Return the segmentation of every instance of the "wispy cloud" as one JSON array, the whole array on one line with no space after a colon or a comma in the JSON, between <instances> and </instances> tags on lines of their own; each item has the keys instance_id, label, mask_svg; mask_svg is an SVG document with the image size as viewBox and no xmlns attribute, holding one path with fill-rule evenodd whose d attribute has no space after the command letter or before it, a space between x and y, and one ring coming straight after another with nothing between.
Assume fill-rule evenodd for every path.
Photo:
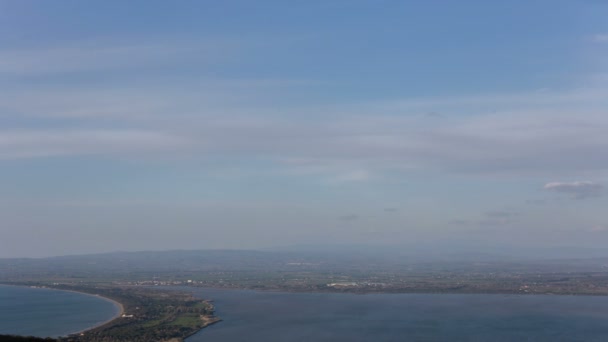
<instances>
[{"instance_id":1,"label":"wispy cloud","mask_svg":"<svg viewBox=\"0 0 608 342\"><path fill-rule=\"evenodd\" d=\"M341 183L344 182L360 182L369 180L371 177L369 172L365 170L353 170L355 171L351 171L340 174L330 180L333 182Z\"/></svg>"},{"instance_id":2,"label":"wispy cloud","mask_svg":"<svg viewBox=\"0 0 608 342\"><path fill-rule=\"evenodd\" d=\"M200 41L177 42L168 40L164 42L116 42L98 41L76 42L59 46L55 46L15 49L0 49L0 73L22 75L48 74L57 73L103 71L129 68L131 71L152 66L178 66L182 63L199 64L212 61L225 56L236 49L237 44L215 40L206 42Z\"/></svg>"},{"instance_id":3,"label":"wispy cloud","mask_svg":"<svg viewBox=\"0 0 608 342\"><path fill-rule=\"evenodd\" d=\"M448 224L453 225L468 225L472 224L472 221L463 219L456 219L449 221Z\"/></svg>"},{"instance_id":4,"label":"wispy cloud","mask_svg":"<svg viewBox=\"0 0 608 342\"><path fill-rule=\"evenodd\" d=\"M573 182L552 182L545 184L544 189L550 191L567 194L576 199L583 199L593 197L597 197L601 195L603 191L603 185L589 181L577 181Z\"/></svg>"},{"instance_id":5,"label":"wispy cloud","mask_svg":"<svg viewBox=\"0 0 608 342\"><path fill-rule=\"evenodd\" d=\"M547 200L543 199L530 199L525 201L526 204L535 205L543 205L547 204Z\"/></svg>"},{"instance_id":6,"label":"wispy cloud","mask_svg":"<svg viewBox=\"0 0 608 342\"><path fill-rule=\"evenodd\" d=\"M448 224L452 225L467 226L477 226L481 227L494 226L503 226L511 224L517 221L517 217L519 216L519 213L512 211L496 210L498 211L489 211L482 214L480 218L474 219L455 219L448 222Z\"/></svg>"},{"instance_id":7,"label":"wispy cloud","mask_svg":"<svg viewBox=\"0 0 608 342\"><path fill-rule=\"evenodd\" d=\"M508 225L513 223L517 220L517 216L519 216L519 213L511 211L489 211L483 214L483 218L476 222L480 226L499 226Z\"/></svg>"},{"instance_id":8,"label":"wispy cloud","mask_svg":"<svg viewBox=\"0 0 608 342\"><path fill-rule=\"evenodd\" d=\"M518 215L519 214L514 212L508 211L490 211L485 213L485 216L492 218L501 219L506 219L514 217Z\"/></svg>"},{"instance_id":9,"label":"wispy cloud","mask_svg":"<svg viewBox=\"0 0 608 342\"><path fill-rule=\"evenodd\" d=\"M115 155L142 154L154 152L161 152L165 153L176 150L185 145L186 141L181 138L158 132L137 130L39 130L37 131L22 131L0 132L0 159L9 159L74 155Z\"/></svg>"},{"instance_id":10,"label":"wispy cloud","mask_svg":"<svg viewBox=\"0 0 608 342\"><path fill-rule=\"evenodd\" d=\"M589 231L593 233L607 232L608 230L608 224L600 224L592 227L591 228Z\"/></svg>"},{"instance_id":11,"label":"wispy cloud","mask_svg":"<svg viewBox=\"0 0 608 342\"><path fill-rule=\"evenodd\" d=\"M349 214L349 215L340 216L339 219L343 221L354 221L359 219L360 217L357 215L353 214Z\"/></svg>"},{"instance_id":12,"label":"wispy cloud","mask_svg":"<svg viewBox=\"0 0 608 342\"><path fill-rule=\"evenodd\" d=\"M600 43L608 43L608 33L599 33L597 34L596 34L591 37L592 41Z\"/></svg>"},{"instance_id":13,"label":"wispy cloud","mask_svg":"<svg viewBox=\"0 0 608 342\"><path fill-rule=\"evenodd\" d=\"M187 89L173 85L153 85L141 84L131 87L51 87L38 86L27 90L6 88L0 94L0 118L15 128L2 134L36 131L36 127L18 124L22 118L40 118L51 122L56 119L67 132L82 130L101 131L125 130L163 134L165 139L185 141L189 144L172 144L173 148L196 159L209 154L220 154L230 158L261 156L275 163L275 167L291 170L293 174L318 175L331 182L359 182L382 178L384 172L407 172L411 170L431 170L448 173L527 175L545 175L556 170L568 176L608 169L608 117L605 112L608 101L608 88L602 87L556 91L413 99L325 105L275 104L276 90L264 92L254 79L236 87L219 79ZM27 153L3 153L3 158L49 155L49 144L43 139L32 139L28 144ZM73 154L86 153L97 149L69 148L60 148ZM121 154L121 148L108 149L106 140L99 142L105 152ZM121 60L134 50L118 50L109 54L122 55L115 60ZM127 151L130 143L115 138L116 145L123 141ZM439 111L441 116L420 115ZM480 107L496 110L481 112Z\"/></svg>"}]
</instances>

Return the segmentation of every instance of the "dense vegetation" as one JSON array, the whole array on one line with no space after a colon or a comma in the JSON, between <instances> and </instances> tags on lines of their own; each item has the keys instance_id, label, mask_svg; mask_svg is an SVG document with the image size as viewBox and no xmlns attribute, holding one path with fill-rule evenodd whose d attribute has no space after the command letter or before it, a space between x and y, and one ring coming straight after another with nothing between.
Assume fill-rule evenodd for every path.
<instances>
[{"instance_id":1,"label":"dense vegetation","mask_svg":"<svg viewBox=\"0 0 608 342\"><path fill-rule=\"evenodd\" d=\"M153 289L141 287L134 288L109 286L103 286L36 283L24 283L21 285L50 287L58 289L82 292L102 296L116 301L122 304L124 314L117 318L105 324L82 333L56 339L18 336L0 335L0 342L21 341L72 342L131 342L180 341L205 327L220 320L213 315L214 307L210 302L198 299L186 293L174 291L160 291Z\"/></svg>"},{"instance_id":2,"label":"dense vegetation","mask_svg":"<svg viewBox=\"0 0 608 342\"><path fill-rule=\"evenodd\" d=\"M221 320L214 316L214 307L210 302L198 299L189 294L176 291L163 291L142 287L120 287L112 286L61 284L57 283L51 284L39 282L35 283L22 283L21 285L50 287L63 290L76 291L102 296L117 301L123 305L123 315L105 324L82 333L56 339L44 339L32 337L6 336L0 337L0 342L7 341L48 341L71 342L127 342L180 341L207 326Z\"/></svg>"},{"instance_id":3,"label":"dense vegetation","mask_svg":"<svg viewBox=\"0 0 608 342\"><path fill-rule=\"evenodd\" d=\"M123 305L124 315L106 324L78 335L74 335L60 339L64 341L85 342L120 342L179 341L195 333L206 326L220 320L212 314L214 309L212 303L195 298L188 294L174 291L157 291L152 289L144 288L106 287L101 286L91 287L87 286L55 285L54 288L84 292L96 294L118 301Z\"/></svg>"}]
</instances>

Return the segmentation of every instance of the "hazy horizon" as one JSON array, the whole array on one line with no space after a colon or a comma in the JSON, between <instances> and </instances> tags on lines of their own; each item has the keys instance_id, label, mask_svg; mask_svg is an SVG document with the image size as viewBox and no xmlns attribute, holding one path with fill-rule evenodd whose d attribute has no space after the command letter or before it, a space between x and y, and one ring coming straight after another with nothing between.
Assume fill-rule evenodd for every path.
<instances>
[{"instance_id":1,"label":"hazy horizon","mask_svg":"<svg viewBox=\"0 0 608 342\"><path fill-rule=\"evenodd\" d=\"M48 259L70 257L99 256L104 255L126 255L149 254L162 255L217 252L237 255L241 253L260 253L272 255L323 257L339 256L347 259L352 258L381 258L385 261L396 260L415 263L436 262L494 262L498 263L509 262L531 262L575 260L598 260L608 258L608 249L601 247L580 247L569 245L542 247L536 246L456 244L419 244L396 243L380 245L347 244L329 245L292 245L261 247L248 249L240 248L142 249L87 251L66 252L61 254L26 254L0 258L5 260L20 259Z\"/></svg>"},{"instance_id":2,"label":"hazy horizon","mask_svg":"<svg viewBox=\"0 0 608 342\"><path fill-rule=\"evenodd\" d=\"M608 62L608 3L600 1L517 1L500 3L475 0L452 2L428 1L178 1L0 1L0 258L33 257L118 251L190 249L259 249L289 245L452 246L474 250L493 247L513 250L556 247L603 248L608 238Z\"/></svg>"}]
</instances>

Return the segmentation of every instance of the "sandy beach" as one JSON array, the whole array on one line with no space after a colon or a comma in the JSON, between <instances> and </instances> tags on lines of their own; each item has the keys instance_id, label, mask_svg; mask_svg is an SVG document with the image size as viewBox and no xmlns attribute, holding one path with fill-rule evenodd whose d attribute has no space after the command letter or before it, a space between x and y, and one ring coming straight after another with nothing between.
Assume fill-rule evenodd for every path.
<instances>
[{"instance_id":1,"label":"sandy beach","mask_svg":"<svg viewBox=\"0 0 608 342\"><path fill-rule=\"evenodd\" d=\"M12 287L17 287L39 289L43 289L57 291L70 292L88 296L95 297L100 299L111 303L118 309L112 317L108 319L83 329L73 332L64 335L72 335L84 333L91 330L99 327L119 318L124 314L125 310L123 304L113 299L96 294L92 294L86 292L62 289L46 286L38 286L18 285L12 284L0 283L1 286Z\"/></svg>"},{"instance_id":2,"label":"sandy beach","mask_svg":"<svg viewBox=\"0 0 608 342\"><path fill-rule=\"evenodd\" d=\"M123 304L117 301L110 298L94 294L79 291L48 288L59 291L70 292L91 296L110 302L118 308L118 313L113 317L103 322L97 324L88 328L81 330L68 334L69 335L81 334L104 325L117 319L121 317L125 313Z\"/></svg>"}]
</instances>

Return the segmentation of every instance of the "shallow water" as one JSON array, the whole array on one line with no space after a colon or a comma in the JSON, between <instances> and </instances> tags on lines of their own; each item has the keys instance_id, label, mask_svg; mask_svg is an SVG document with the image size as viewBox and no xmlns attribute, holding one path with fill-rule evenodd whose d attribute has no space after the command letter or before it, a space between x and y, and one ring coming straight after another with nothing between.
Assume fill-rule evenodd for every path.
<instances>
[{"instance_id":1,"label":"shallow water","mask_svg":"<svg viewBox=\"0 0 608 342\"><path fill-rule=\"evenodd\" d=\"M452 341L608 341L608 297L519 295L499 295L417 294L373 294L369 295L284 293L237 290L193 289L197 296L215 301L217 313L224 321L203 330L187 340L187 342L210 341Z\"/></svg>"},{"instance_id":2,"label":"shallow water","mask_svg":"<svg viewBox=\"0 0 608 342\"><path fill-rule=\"evenodd\" d=\"M45 337L52 337L63 336L89 328L112 318L119 312L119 308L112 302L94 296L77 293L47 289L9 286L0 285L0 334L8 334L29 335Z\"/></svg>"}]
</instances>

